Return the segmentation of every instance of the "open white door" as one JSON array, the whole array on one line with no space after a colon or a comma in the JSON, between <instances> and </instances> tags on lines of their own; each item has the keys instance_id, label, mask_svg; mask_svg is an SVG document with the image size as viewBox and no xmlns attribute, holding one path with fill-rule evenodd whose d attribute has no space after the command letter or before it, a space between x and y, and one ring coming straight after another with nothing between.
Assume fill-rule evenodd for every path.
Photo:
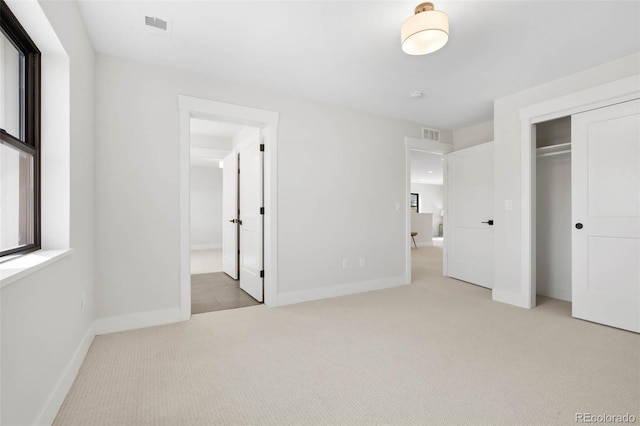
<instances>
[{"instance_id":1,"label":"open white door","mask_svg":"<svg viewBox=\"0 0 640 426\"><path fill-rule=\"evenodd\" d=\"M232 152L223 159L223 204L222 208L223 214L223 271L233 279L238 279L238 184L238 153Z\"/></svg>"},{"instance_id":2,"label":"open white door","mask_svg":"<svg viewBox=\"0 0 640 426\"><path fill-rule=\"evenodd\" d=\"M636 100L578 114L572 116L572 214L573 218L572 257L572 313L574 317L633 331L640 332L640 101Z\"/></svg>"},{"instance_id":3,"label":"open white door","mask_svg":"<svg viewBox=\"0 0 640 426\"><path fill-rule=\"evenodd\" d=\"M494 195L493 142L483 144L454 152L447 155L447 185L446 228L445 239L447 247L447 274L451 277L489 288L493 287L493 211Z\"/></svg>"},{"instance_id":4,"label":"open white door","mask_svg":"<svg viewBox=\"0 0 640 426\"><path fill-rule=\"evenodd\" d=\"M255 139L245 146L239 153L240 171L240 277L240 287L259 302L263 302L263 216L262 212L263 204L263 154L260 143L260 132L255 132Z\"/></svg>"}]
</instances>

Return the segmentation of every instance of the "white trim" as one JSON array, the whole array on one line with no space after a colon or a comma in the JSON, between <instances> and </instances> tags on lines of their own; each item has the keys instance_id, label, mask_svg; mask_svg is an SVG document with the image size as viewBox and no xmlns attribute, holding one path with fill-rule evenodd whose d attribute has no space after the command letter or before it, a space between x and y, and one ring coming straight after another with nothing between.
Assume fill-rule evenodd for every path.
<instances>
[{"instance_id":1,"label":"white trim","mask_svg":"<svg viewBox=\"0 0 640 426\"><path fill-rule=\"evenodd\" d=\"M305 290L283 293L278 295L278 305L280 306L322 299L342 296L407 285L405 281L405 276L394 277L368 281L343 284Z\"/></svg>"},{"instance_id":2,"label":"white trim","mask_svg":"<svg viewBox=\"0 0 640 426\"><path fill-rule=\"evenodd\" d=\"M58 412L77 375L82 364L94 339L95 335L94 323L89 328L81 340L77 348L67 366L47 400L42 410L38 416L35 424L42 425L44 424L49 425L53 423Z\"/></svg>"},{"instance_id":3,"label":"white trim","mask_svg":"<svg viewBox=\"0 0 640 426\"><path fill-rule=\"evenodd\" d=\"M531 129L534 124L599 108L618 103L640 98L640 74L607 83L526 107L520 108L522 153L521 158L521 212L522 216L521 239L521 280L520 297L504 296L506 300L513 300L515 303L507 302L525 308L535 308L536 301L535 268L535 245L535 164L536 159L534 142L534 136ZM494 289L494 300L498 300Z\"/></svg>"},{"instance_id":4,"label":"white trim","mask_svg":"<svg viewBox=\"0 0 640 426\"><path fill-rule=\"evenodd\" d=\"M279 113L255 108L225 103L182 95L178 95L180 112L180 240L180 320L188 320L191 315L190 262L190 214L189 189L190 117L236 123L262 128L265 143L264 162L264 201L265 205L264 228L264 303L268 306L274 306L278 304L277 285L277 137L277 127L279 119Z\"/></svg>"},{"instance_id":5,"label":"white trim","mask_svg":"<svg viewBox=\"0 0 640 426\"><path fill-rule=\"evenodd\" d=\"M407 244L405 250L405 284L410 284L412 279L411 276L411 249L413 242L411 239L411 212L408 206L410 205L411 183L411 151L418 151L441 154L445 155L453 151L453 145L411 137L405 137L405 178L406 186L403 209L405 210L405 235L407 239ZM446 242L443 245L443 273L446 274ZM446 172L443 184L443 192L446 188ZM445 214L446 217L446 196L443 199Z\"/></svg>"},{"instance_id":6,"label":"white trim","mask_svg":"<svg viewBox=\"0 0 640 426\"><path fill-rule=\"evenodd\" d=\"M499 290L494 288L492 291L492 300L494 301L522 307L525 307L525 303L527 299L524 294L518 293L514 293L509 291Z\"/></svg>"},{"instance_id":7,"label":"white trim","mask_svg":"<svg viewBox=\"0 0 640 426\"><path fill-rule=\"evenodd\" d=\"M191 116L195 118L226 121L253 126L257 124L261 127L271 124L278 124L279 118L279 113L245 106L227 103L201 98L183 95L179 95L179 109L192 112Z\"/></svg>"},{"instance_id":8,"label":"white trim","mask_svg":"<svg viewBox=\"0 0 640 426\"><path fill-rule=\"evenodd\" d=\"M521 108L519 112L521 119L529 119L533 124L579 113L638 98L640 95L640 74L621 79L552 99L547 101Z\"/></svg>"},{"instance_id":9,"label":"white trim","mask_svg":"<svg viewBox=\"0 0 640 426\"><path fill-rule=\"evenodd\" d=\"M62 250L41 250L19 256L10 260L0 263L0 288L3 288L17 281L26 276L43 268L48 265L56 262L69 255L74 250L70 249Z\"/></svg>"},{"instance_id":10,"label":"white trim","mask_svg":"<svg viewBox=\"0 0 640 426\"><path fill-rule=\"evenodd\" d=\"M181 309L176 307L169 309L128 314L120 316L116 316L97 319L94 327L96 335L100 335L110 333L137 329L172 323L179 322L181 318Z\"/></svg>"},{"instance_id":11,"label":"white trim","mask_svg":"<svg viewBox=\"0 0 640 426\"><path fill-rule=\"evenodd\" d=\"M182 107L182 100L179 95L180 111L179 172L179 209L180 213L179 240L179 256L180 262L179 281L180 309L181 311L180 320L189 320L191 315L191 281L190 272L191 272L190 261L190 176L190 110Z\"/></svg>"}]
</instances>

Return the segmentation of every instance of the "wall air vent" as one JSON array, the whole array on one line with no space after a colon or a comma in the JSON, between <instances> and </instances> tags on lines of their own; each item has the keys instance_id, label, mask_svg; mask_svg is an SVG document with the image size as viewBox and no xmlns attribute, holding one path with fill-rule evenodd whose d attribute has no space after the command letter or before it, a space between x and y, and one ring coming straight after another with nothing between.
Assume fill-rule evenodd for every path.
<instances>
[{"instance_id":1,"label":"wall air vent","mask_svg":"<svg viewBox=\"0 0 640 426\"><path fill-rule=\"evenodd\" d=\"M165 31L167 30L167 21L155 17L145 16L145 24L148 26L156 28Z\"/></svg>"},{"instance_id":2,"label":"wall air vent","mask_svg":"<svg viewBox=\"0 0 640 426\"><path fill-rule=\"evenodd\" d=\"M440 132L441 131L424 127L422 129L422 138L428 140L434 141L436 142L440 142Z\"/></svg>"}]
</instances>

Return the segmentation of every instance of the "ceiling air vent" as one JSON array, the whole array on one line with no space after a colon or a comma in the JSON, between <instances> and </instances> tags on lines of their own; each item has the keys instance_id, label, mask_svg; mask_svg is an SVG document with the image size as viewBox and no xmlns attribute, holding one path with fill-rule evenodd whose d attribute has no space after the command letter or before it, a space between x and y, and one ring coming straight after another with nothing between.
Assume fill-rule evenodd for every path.
<instances>
[{"instance_id":1,"label":"ceiling air vent","mask_svg":"<svg viewBox=\"0 0 640 426\"><path fill-rule=\"evenodd\" d=\"M165 39L169 39L171 34L171 20L167 19L163 19L156 17L149 16L145 16L145 32L150 35L161 38Z\"/></svg>"},{"instance_id":2,"label":"ceiling air vent","mask_svg":"<svg viewBox=\"0 0 640 426\"><path fill-rule=\"evenodd\" d=\"M165 31L167 30L167 21L165 21L159 18L147 16L145 16L145 24L148 26L156 28Z\"/></svg>"},{"instance_id":3,"label":"ceiling air vent","mask_svg":"<svg viewBox=\"0 0 640 426\"><path fill-rule=\"evenodd\" d=\"M424 139L431 140L436 142L440 142L440 132L441 131L424 127L422 129L422 138Z\"/></svg>"}]
</instances>

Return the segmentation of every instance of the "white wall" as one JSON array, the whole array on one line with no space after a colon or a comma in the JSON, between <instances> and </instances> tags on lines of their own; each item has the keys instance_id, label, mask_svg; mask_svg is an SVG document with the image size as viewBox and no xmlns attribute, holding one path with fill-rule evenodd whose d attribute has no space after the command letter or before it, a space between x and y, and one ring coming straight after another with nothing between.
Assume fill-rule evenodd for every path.
<instances>
[{"instance_id":1,"label":"white wall","mask_svg":"<svg viewBox=\"0 0 640 426\"><path fill-rule=\"evenodd\" d=\"M222 171L217 164L213 167L190 166L190 199L191 209L190 213L191 239L191 250L222 248Z\"/></svg>"},{"instance_id":2,"label":"white wall","mask_svg":"<svg viewBox=\"0 0 640 426\"><path fill-rule=\"evenodd\" d=\"M571 276L572 261L571 250L572 227L571 220L571 153L566 153L553 156L537 158L536 178L536 289L538 294L563 300L571 301L571 289L572 285Z\"/></svg>"},{"instance_id":3,"label":"white wall","mask_svg":"<svg viewBox=\"0 0 640 426\"><path fill-rule=\"evenodd\" d=\"M521 125L519 113L520 108L556 98L560 96L640 73L640 54L634 54L515 94L496 100L494 104L495 160L495 194L494 267L495 271L493 299L517 304L524 299L528 291L522 282L521 245L521 215L521 192ZM505 211L505 200L512 200L513 210Z\"/></svg>"},{"instance_id":4,"label":"white wall","mask_svg":"<svg viewBox=\"0 0 640 426\"><path fill-rule=\"evenodd\" d=\"M433 243L432 235L433 229L433 213L417 213L411 212L411 228L412 232L417 232L417 235L413 239L418 247L423 246L431 246Z\"/></svg>"},{"instance_id":5,"label":"white wall","mask_svg":"<svg viewBox=\"0 0 640 426\"><path fill-rule=\"evenodd\" d=\"M95 231L94 184L94 55L75 2L39 2L8 1L11 7L43 53L43 142L43 237L51 247L71 246L73 251L70 255L6 286L1 291L1 423L8 425L51 423L70 385L83 352L93 336L91 326L95 318L94 301L94 237ZM56 37L46 32L48 18L68 57L50 48ZM71 72L65 77L59 71L65 67ZM83 313L81 296L85 301Z\"/></svg>"},{"instance_id":6,"label":"white wall","mask_svg":"<svg viewBox=\"0 0 640 426\"><path fill-rule=\"evenodd\" d=\"M452 131L452 135L454 150L458 150L481 144L487 142L493 141L494 137L494 121L489 121Z\"/></svg>"},{"instance_id":7,"label":"white wall","mask_svg":"<svg viewBox=\"0 0 640 426\"><path fill-rule=\"evenodd\" d=\"M192 96L279 112L277 172L279 295L381 279L400 284L405 272L405 193L404 136L420 136L421 125L347 109L272 94L253 87L216 80L207 76L153 66L107 56L97 55L97 146L98 240L100 255L98 259L99 314L106 317L177 308L179 304L179 145L178 94ZM359 257L366 257L366 266L342 270L342 258L348 258L355 267Z\"/></svg>"},{"instance_id":8,"label":"white wall","mask_svg":"<svg viewBox=\"0 0 640 426\"><path fill-rule=\"evenodd\" d=\"M442 221L441 212L443 208L443 185L436 185L416 183L411 183L411 192L420 194L419 197L419 213L433 213L432 224L432 228L430 237L438 235L439 225ZM420 236L420 235L416 239L417 242Z\"/></svg>"}]
</instances>

